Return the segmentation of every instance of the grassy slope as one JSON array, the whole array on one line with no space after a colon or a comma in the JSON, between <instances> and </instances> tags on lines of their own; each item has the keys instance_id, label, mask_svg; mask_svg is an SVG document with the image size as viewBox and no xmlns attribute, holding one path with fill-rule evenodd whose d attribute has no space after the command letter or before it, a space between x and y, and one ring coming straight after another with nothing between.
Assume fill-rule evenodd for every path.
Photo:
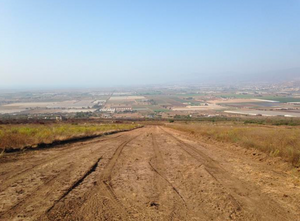
<instances>
[{"instance_id":1,"label":"grassy slope","mask_svg":"<svg viewBox=\"0 0 300 221\"><path fill-rule=\"evenodd\" d=\"M50 143L56 140L64 140L77 137L94 135L105 132L110 131L114 131L132 129L138 126L137 125L127 124L77 124L79 125L71 124L64 124L41 125L27 124L29 125L0 125L0 149L11 148L21 149L26 146L30 146L35 145L41 143Z\"/></svg>"},{"instance_id":2,"label":"grassy slope","mask_svg":"<svg viewBox=\"0 0 300 221\"><path fill-rule=\"evenodd\" d=\"M285 159L290 162L295 166L300 166L300 127L288 127L282 126L264 127L256 125L249 126L245 125L223 124L201 123L192 123L188 124L170 124L169 127L194 134L196 136L208 137L222 142L234 143L247 148L255 148L267 153L273 156L279 156Z\"/></svg>"}]
</instances>

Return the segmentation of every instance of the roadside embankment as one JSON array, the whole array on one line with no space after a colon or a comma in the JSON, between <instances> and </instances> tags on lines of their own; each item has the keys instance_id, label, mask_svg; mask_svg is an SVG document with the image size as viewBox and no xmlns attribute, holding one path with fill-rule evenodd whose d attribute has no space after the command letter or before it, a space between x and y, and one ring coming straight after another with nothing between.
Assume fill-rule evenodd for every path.
<instances>
[{"instance_id":1,"label":"roadside embankment","mask_svg":"<svg viewBox=\"0 0 300 221\"><path fill-rule=\"evenodd\" d=\"M230 124L214 123L199 123L191 122L189 123L181 123L167 124L168 127L178 130L186 132L194 136L199 138L201 137L225 143L232 143L247 148L254 148L275 157L277 156L289 162L296 167L300 167L300 127L276 126L266 127L258 125L243 125L239 124L235 125L234 123Z\"/></svg>"},{"instance_id":2,"label":"roadside embankment","mask_svg":"<svg viewBox=\"0 0 300 221\"><path fill-rule=\"evenodd\" d=\"M59 124L41 125L36 124L14 125L0 125L0 153L9 152L14 152L22 150L34 149L51 147L55 145L68 143L93 138L104 135L111 134L118 132L126 131L141 127L141 125L137 124L79 124L57 123Z\"/></svg>"}]
</instances>

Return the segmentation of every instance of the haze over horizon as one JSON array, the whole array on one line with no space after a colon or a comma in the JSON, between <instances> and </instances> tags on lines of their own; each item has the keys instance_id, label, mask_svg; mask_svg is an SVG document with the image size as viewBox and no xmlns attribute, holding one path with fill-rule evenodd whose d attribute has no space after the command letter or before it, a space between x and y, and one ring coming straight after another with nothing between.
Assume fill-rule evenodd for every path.
<instances>
[{"instance_id":1,"label":"haze over horizon","mask_svg":"<svg viewBox=\"0 0 300 221\"><path fill-rule=\"evenodd\" d=\"M98 87L103 86L181 83L225 82L282 80L300 77L300 0L240 1L236 0L226 1L185 1L181 0L167 1L127 1L123 0L109 1L66 1L50 0L40 1L2 0L0 4L0 88L33 87Z\"/></svg>"}]
</instances>

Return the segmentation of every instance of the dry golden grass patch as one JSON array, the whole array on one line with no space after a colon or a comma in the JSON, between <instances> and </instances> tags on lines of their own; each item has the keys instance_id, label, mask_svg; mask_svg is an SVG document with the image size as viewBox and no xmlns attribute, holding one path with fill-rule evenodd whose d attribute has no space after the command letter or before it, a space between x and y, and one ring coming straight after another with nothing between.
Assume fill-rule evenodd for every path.
<instances>
[{"instance_id":1,"label":"dry golden grass patch","mask_svg":"<svg viewBox=\"0 0 300 221\"><path fill-rule=\"evenodd\" d=\"M21 125L0 125L0 153L7 149L21 149L27 146L33 146L42 143L50 143L54 141L60 141L78 137L90 136L99 134L104 132L111 131L115 131L133 129L139 125L127 124L67 124L59 123L61 124L39 125L35 124Z\"/></svg>"},{"instance_id":2,"label":"dry golden grass patch","mask_svg":"<svg viewBox=\"0 0 300 221\"><path fill-rule=\"evenodd\" d=\"M194 134L195 136L199 136L208 137L218 141L226 142L230 143L234 143L247 148L255 148L259 150L267 153L272 156L279 156L285 159L293 164L294 166L299 167L300 165L300 127L295 127L277 126L267 127L256 125L246 126L248 125L235 124L230 124L194 123L187 124L169 124L169 127Z\"/></svg>"}]
</instances>

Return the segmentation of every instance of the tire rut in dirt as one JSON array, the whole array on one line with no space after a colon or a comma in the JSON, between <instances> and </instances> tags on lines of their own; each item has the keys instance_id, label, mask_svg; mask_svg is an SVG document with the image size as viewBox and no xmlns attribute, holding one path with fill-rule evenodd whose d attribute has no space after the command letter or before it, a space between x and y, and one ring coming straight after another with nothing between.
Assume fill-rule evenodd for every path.
<instances>
[{"instance_id":1,"label":"tire rut in dirt","mask_svg":"<svg viewBox=\"0 0 300 221\"><path fill-rule=\"evenodd\" d=\"M30 173L34 169L38 167L40 167L50 162L61 160L62 157L65 157L69 155L71 150L73 152L82 148L85 146L100 142L108 141L109 140L113 138L108 138L104 139L102 138L99 140L95 140L84 142L85 143L80 142L80 144L75 143L70 145L65 144L59 149L55 148L54 146L52 150L58 151L58 152L49 158L35 161L31 164L34 164L21 169L19 167L17 173L12 174L12 176L6 176L4 175L11 174L11 172L7 172L3 174L2 175L2 180L3 180L0 187L0 192L2 192L6 190L10 185L23 177L24 177L28 176L28 172ZM46 151L50 149L43 149L41 150L37 150L40 151ZM122 135L117 135L119 136L113 137L116 138ZM66 149L62 149L65 145Z\"/></svg>"},{"instance_id":2,"label":"tire rut in dirt","mask_svg":"<svg viewBox=\"0 0 300 221\"><path fill-rule=\"evenodd\" d=\"M174 220L172 219L184 220L187 216L187 207L186 203L184 199L177 189L167 178L166 169L163 158L159 149L155 135L151 133L153 152L154 150L154 157L150 159L149 164L151 168L154 173L153 175L154 197L150 204L151 206L155 206L157 210L161 210L160 213L160 217L155 217L159 220ZM161 205L163 205L165 209L161 209Z\"/></svg>"},{"instance_id":3,"label":"tire rut in dirt","mask_svg":"<svg viewBox=\"0 0 300 221\"><path fill-rule=\"evenodd\" d=\"M0 214L0 217L9 220L13 218L23 220L29 219L30 220L35 220L48 209L52 207L53 202L60 198L59 195L64 195L69 189L68 184L70 180L69 176L72 170L78 171L76 173L80 174L79 166L73 165L75 164L71 164L61 172L51 177L47 177L47 181L46 181L35 189L23 199L21 200L15 205L8 210ZM83 171L83 175L78 178L74 180L73 185L75 184L83 177L92 169L88 167L87 172Z\"/></svg>"},{"instance_id":4,"label":"tire rut in dirt","mask_svg":"<svg viewBox=\"0 0 300 221\"><path fill-rule=\"evenodd\" d=\"M203 176L202 167L200 163L186 155L174 142L167 137L165 133L159 132L157 135L159 145L165 164L165 175L168 179L168 181L176 190L172 191L178 193L186 203L177 208L177 212L181 212L186 215L178 220L213 220L221 214L221 212L215 209L210 208L215 207L219 204L223 203L218 201L219 195L215 193L212 196L211 192L218 188L214 187L210 187L211 183L205 182L206 177ZM206 198L208 194L211 198Z\"/></svg>"},{"instance_id":5,"label":"tire rut in dirt","mask_svg":"<svg viewBox=\"0 0 300 221\"><path fill-rule=\"evenodd\" d=\"M126 145L138 136L135 136L129 139L128 139L118 146L109 158L111 159L103 158L100 162L107 160L102 171L100 171L99 177L95 177L93 182L94 184L88 191L85 189L83 190L87 192L82 193L80 197L73 196L68 199L68 196L64 198L51 209L46 215L42 217L42 220L58 220L56 219L71 220L77 219L82 220L103 220L110 219L112 216L115 219L125 220L129 218L128 213L120 202L113 189L111 185L111 174L114 167L123 150ZM101 169L99 167L94 169Z\"/></svg>"},{"instance_id":6,"label":"tire rut in dirt","mask_svg":"<svg viewBox=\"0 0 300 221\"><path fill-rule=\"evenodd\" d=\"M17 220L36 220L50 208L66 192L77 182L88 173L95 164L106 150L114 147L106 146L100 141L82 148L80 147L75 149L71 148L68 148L68 153L64 153L62 158L58 157L58 159L50 162L41 168L38 167L31 171L26 179L28 181L22 180L18 181L19 186L24 189L23 193L17 196L16 203L9 208L7 204L5 210L2 209L0 219L9 220L14 218ZM9 200L10 205L13 202L11 198L0 196L5 200ZM31 179L35 179L35 184L31 184ZM14 191L13 186L10 191ZM6 195L10 192L5 191ZM119 143L119 140L115 141ZM111 145L114 142L110 142Z\"/></svg>"},{"instance_id":7,"label":"tire rut in dirt","mask_svg":"<svg viewBox=\"0 0 300 221\"><path fill-rule=\"evenodd\" d=\"M161 128L162 131L177 142L181 149L193 158L197 160L202 164L204 169L213 179L224 187L232 203L236 205L236 213L238 213L242 216L244 220L295 220L296 218L283 209L279 204L264 194L258 189L248 183L247 184L238 179L234 177L227 171L220 166L218 162L215 161L197 148L187 143L176 137L172 134Z\"/></svg>"},{"instance_id":8,"label":"tire rut in dirt","mask_svg":"<svg viewBox=\"0 0 300 221\"><path fill-rule=\"evenodd\" d=\"M75 181L71 187L67 189L67 191L53 204L54 205L50 207L46 212L47 213L49 213L55 205L65 198L68 194L83 182L85 178L91 174L91 173L95 171L98 165L98 164L102 157L100 157L91 167L79 180Z\"/></svg>"},{"instance_id":9,"label":"tire rut in dirt","mask_svg":"<svg viewBox=\"0 0 300 221\"><path fill-rule=\"evenodd\" d=\"M0 220L124 220L241 220L298 220L289 214L253 184L240 180L229 171L224 169L215 156L211 159L204 148L178 136L176 132L152 126L147 128L138 129L118 138L103 142L88 144L82 148L68 148L61 158L52 160L44 165L38 165L24 174L30 178L18 180L19 184L24 186L30 193L9 211L2 214ZM37 186L28 185L33 175L44 181L37 182ZM52 155L48 159L56 157Z\"/></svg>"}]
</instances>

